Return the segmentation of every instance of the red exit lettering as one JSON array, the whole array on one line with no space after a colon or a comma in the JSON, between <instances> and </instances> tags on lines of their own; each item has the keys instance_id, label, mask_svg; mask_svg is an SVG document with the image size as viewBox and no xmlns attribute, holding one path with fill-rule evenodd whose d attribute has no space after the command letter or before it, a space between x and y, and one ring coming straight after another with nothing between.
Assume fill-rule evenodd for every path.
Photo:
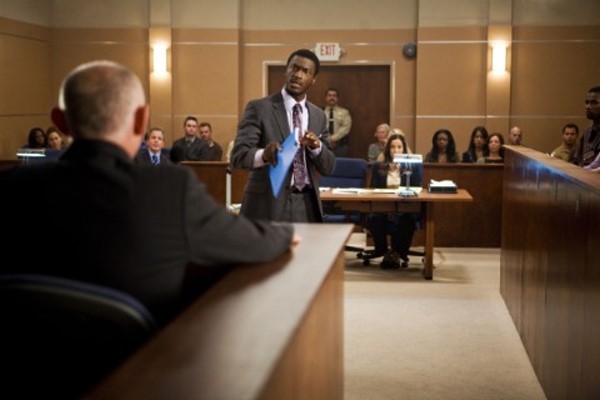
<instances>
[{"instance_id":1,"label":"red exit lettering","mask_svg":"<svg viewBox=\"0 0 600 400\"><path fill-rule=\"evenodd\" d=\"M320 54L324 56L330 56L335 55L336 45L334 44L322 44L320 50Z\"/></svg>"}]
</instances>

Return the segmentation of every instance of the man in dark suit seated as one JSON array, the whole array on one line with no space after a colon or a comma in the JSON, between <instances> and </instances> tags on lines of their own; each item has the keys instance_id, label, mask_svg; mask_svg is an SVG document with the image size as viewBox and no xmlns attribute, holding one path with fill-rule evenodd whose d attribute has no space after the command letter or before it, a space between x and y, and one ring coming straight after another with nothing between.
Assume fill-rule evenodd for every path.
<instances>
[{"instance_id":1,"label":"man in dark suit seated","mask_svg":"<svg viewBox=\"0 0 600 400\"><path fill-rule=\"evenodd\" d=\"M52 110L52 119L59 129L72 135L74 141L57 162L16 167L0 173L0 207L7 212L2 222L6 233L3 245L5 259L19 261L1 263L0 272L42 273L86 281L116 288L129 293L145 304L159 322L164 324L172 318L198 294L234 264L268 262L287 252L298 240L290 224L251 220L246 217L230 214L209 195L190 169L174 165L157 167L132 162L147 128L149 111L140 79L127 68L109 61L97 61L79 66L67 76L61 88L60 105ZM32 252L30 238L34 229L48 230ZM40 219L39 213L31 213L41 205L52 211Z\"/></svg>"},{"instance_id":2,"label":"man in dark suit seated","mask_svg":"<svg viewBox=\"0 0 600 400\"><path fill-rule=\"evenodd\" d=\"M158 166L171 164L171 161L167 154L163 151L164 145L164 132L162 128L158 127L154 127L149 130L149 132L145 135L143 144L135 157L135 162L138 163Z\"/></svg>"},{"instance_id":3,"label":"man in dark suit seated","mask_svg":"<svg viewBox=\"0 0 600 400\"><path fill-rule=\"evenodd\" d=\"M184 136L181 138L174 141L171 150L171 159L174 163L178 163L182 161L209 161L209 143L198 136L198 121L196 117L192 116L187 116L184 121Z\"/></svg>"}]
</instances>

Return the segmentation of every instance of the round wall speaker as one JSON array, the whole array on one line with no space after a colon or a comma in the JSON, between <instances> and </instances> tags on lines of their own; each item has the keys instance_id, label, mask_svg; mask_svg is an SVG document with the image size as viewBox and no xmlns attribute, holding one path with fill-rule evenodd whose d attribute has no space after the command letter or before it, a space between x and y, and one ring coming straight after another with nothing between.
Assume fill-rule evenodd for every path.
<instances>
[{"instance_id":1,"label":"round wall speaker","mask_svg":"<svg viewBox=\"0 0 600 400\"><path fill-rule=\"evenodd\" d=\"M414 58L416 55L416 44L412 43L406 43L403 47L402 51L403 51L404 56L408 58Z\"/></svg>"}]
</instances>

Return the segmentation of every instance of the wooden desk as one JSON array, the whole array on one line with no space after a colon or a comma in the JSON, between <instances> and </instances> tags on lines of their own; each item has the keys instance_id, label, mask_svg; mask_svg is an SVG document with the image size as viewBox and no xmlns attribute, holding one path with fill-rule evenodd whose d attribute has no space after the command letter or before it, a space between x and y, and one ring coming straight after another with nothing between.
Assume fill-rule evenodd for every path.
<instances>
[{"instance_id":1,"label":"wooden desk","mask_svg":"<svg viewBox=\"0 0 600 400\"><path fill-rule=\"evenodd\" d=\"M89 399L236 399L342 399L344 391L343 378L343 300L344 246L353 228L352 224L294 224L302 240L298 247L273 262L236 268L223 278L96 388L83 398Z\"/></svg>"},{"instance_id":2,"label":"wooden desk","mask_svg":"<svg viewBox=\"0 0 600 400\"><path fill-rule=\"evenodd\" d=\"M425 279L431 280L433 277L433 257L435 222L434 219L434 203L465 202L473 201L473 198L466 189L458 189L458 193L454 194L449 194L429 193L427 190L423 189L418 196L410 197L403 197L393 194L334 194L331 190L321 191L321 201L331 201L344 210L351 211L358 211L362 213L381 212L421 211L425 213L425 257L423 274Z\"/></svg>"}]
</instances>

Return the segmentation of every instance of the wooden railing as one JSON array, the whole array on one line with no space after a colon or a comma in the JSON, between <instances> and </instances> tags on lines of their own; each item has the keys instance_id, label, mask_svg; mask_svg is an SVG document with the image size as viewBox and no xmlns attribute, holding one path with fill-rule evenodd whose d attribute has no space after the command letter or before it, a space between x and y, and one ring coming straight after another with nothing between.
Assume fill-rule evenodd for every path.
<instances>
[{"instance_id":1,"label":"wooden railing","mask_svg":"<svg viewBox=\"0 0 600 400\"><path fill-rule=\"evenodd\" d=\"M352 229L351 224L295 224L296 231L303 239L295 250L269 263L240 266L229 273L137 352L103 382L83 398L89 399L233 399L240 400L277 399L343 399L344 389L343 285L344 259L343 247Z\"/></svg>"},{"instance_id":2,"label":"wooden railing","mask_svg":"<svg viewBox=\"0 0 600 400\"><path fill-rule=\"evenodd\" d=\"M505 160L502 233L501 250L501 293L531 361L533 367L548 399L600 399L600 385L596 382L600 365L600 341L597 336L600 331L600 253L597 248L600 241L600 175L521 146L508 146Z\"/></svg>"}]
</instances>

